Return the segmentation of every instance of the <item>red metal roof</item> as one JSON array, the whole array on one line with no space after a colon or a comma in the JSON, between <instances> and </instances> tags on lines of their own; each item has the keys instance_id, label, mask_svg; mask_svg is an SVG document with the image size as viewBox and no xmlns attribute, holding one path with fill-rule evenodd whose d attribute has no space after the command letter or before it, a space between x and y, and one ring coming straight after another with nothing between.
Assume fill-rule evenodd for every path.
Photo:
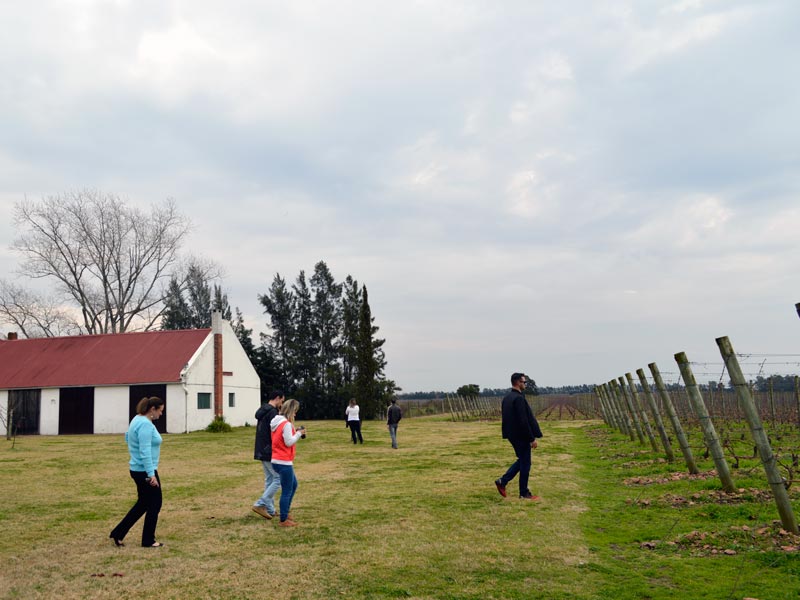
<instances>
[{"instance_id":1,"label":"red metal roof","mask_svg":"<svg viewBox=\"0 0 800 600\"><path fill-rule=\"evenodd\" d=\"M212 330L209 329L160 331L0 341L0 389L114 385L180 382L180 372Z\"/></svg>"}]
</instances>

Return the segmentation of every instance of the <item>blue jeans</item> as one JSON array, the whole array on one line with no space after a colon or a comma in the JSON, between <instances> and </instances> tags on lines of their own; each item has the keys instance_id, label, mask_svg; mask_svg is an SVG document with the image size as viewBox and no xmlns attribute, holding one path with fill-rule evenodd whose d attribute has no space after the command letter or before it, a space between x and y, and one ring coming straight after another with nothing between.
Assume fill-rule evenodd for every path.
<instances>
[{"instance_id":1,"label":"blue jeans","mask_svg":"<svg viewBox=\"0 0 800 600\"><path fill-rule=\"evenodd\" d=\"M393 448L397 448L397 429L398 425L396 423L394 424L389 424L388 427L391 438Z\"/></svg>"},{"instance_id":2,"label":"blue jeans","mask_svg":"<svg viewBox=\"0 0 800 600\"><path fill-rule=\"evenodd\" d=\"M261 461L265 478L265 486L263 494L255 503L256 506L263 506L269 513L274 515L275 511L274 500L275 495L282 485L279 477L273 467L271 461Z\"/></svg>"},{"instance_id":3,"label":"blue jeans","mask_svg":"<svg viewBox=\"0 0 800 600\"><path fill-rule=\"evenodd\" d=\"M291 507L292 500L295 494L298 484L292 465L288 465L272 463L273 467L280 479L281 490L281 495L279 503L280 511L280 522L286 521Z\"/></svg>"},{"instance_id":4,"label":"blue jeans","mask_svg":"<svg viewBox=\"0 0 800 600\"><path fill-rule=\"evenodd\" d=\"M517 459L509 468L505 474L501 477L501 482L505 487L519 473L519 484L520 496L529 495L528 484L531 465L531 448L530 443L526 442L521 443L512 443Z\"/></svg>"}]
</instances>

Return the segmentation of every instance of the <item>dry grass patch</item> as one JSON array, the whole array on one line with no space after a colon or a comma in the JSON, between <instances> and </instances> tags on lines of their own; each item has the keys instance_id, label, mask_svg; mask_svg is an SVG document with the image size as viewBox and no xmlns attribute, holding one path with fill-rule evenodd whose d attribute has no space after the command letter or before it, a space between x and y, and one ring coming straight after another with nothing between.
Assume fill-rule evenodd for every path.
<instances>
[{"instance_id":1,"label":"dry grass patch","mask_svg":"<svg viewBox=\"0 0 800 600\"><path fill-rule=\"evenodd\" d=\"M510 444L500 439L499 423L454 423L435 417L403 420L399 432L400 450L393 450L384 424L369 422L363 426L364 445L353 445L341 422L308 422L308 439L300 442L296 463L299 486L292 511L301 526L284 530L250 512L264 484L260 464L252 458L254 428L240 428L229 434L165 435L160 471L164 488L164 502L157 534L167 547L159 550L138 548L141 522L130 532L124 549L114 548L107 534L134 501L135 488L127 473L127 451L121 436L26 437L1 449L0 549L5 567L0 575L0 598L265 598L281 596L289 598L592 598L592 574L580 569L588 554L576 517L586 509L568 446L576 432L571 425L545 423L545 438L534 456L531 488L544 499L535 504L500 498L492 483L514 459ZM277 594L276 585L286 586L286 594Z\"/></svg>"}]
</instances>

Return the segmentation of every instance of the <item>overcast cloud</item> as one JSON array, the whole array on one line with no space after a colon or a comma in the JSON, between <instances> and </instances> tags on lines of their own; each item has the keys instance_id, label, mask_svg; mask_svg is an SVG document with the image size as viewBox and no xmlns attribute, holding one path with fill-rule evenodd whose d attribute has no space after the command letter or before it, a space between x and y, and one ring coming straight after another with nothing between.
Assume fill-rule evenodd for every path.
<instances>
[{"instance_id":1,"label":"overcast cloud","mask_svg":"<svg viewBox=\"0 0 800 600\"><path fill-rule=\"evenodd\" d=\"M256 333L267 329L256 295L266 292L276 271L290 279L324 259L339 282L349 274L366 284L388 358L387 375L407 391L455 388L464 383L503 388L513 370L524 370L541 385L600 383L656 361L665 373L677 372L672 355L685 350L692 361L715 363L698 380L720 378L721 361L713 339L728 334L737 352L778 354L747 373L800 372L800 325L793 307L800 299L800 152L799 3L792 0L485 2L265 2L36 0L4 4L0 65L0 277L11 277L19 259L11 253L13 202L89 187L117 193L144 207L171 196L196 225L187 249L217 261L225 270L224 287Z\"/></svg>"}]
</instances>

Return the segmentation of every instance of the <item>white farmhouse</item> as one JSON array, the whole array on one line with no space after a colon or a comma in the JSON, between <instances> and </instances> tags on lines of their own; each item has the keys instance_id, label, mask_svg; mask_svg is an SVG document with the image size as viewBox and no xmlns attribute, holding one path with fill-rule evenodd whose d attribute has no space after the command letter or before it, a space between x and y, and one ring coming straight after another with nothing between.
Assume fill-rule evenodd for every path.
<instances>
[{"instance_id":1,"label":"white farmhouse","mask_svg":"<svg viewBox=\"0 0 800 600\"><path fill-rule=\"evenodd\" d=\"M0 434L6 434L9 409L13 409L16 434L50 434L125 433L139 400L145 396L158 396L165 399L165 411L156 424L161 433L178 433L204 429L217 414L233 426L240 426L251 420L260 405L260 380L228 321L215 311L211 329L160 331L31 339L18 339L11 333L8 340L0 340L0 410L5 418L0 421Z\"/></svg>"}]
</instances>

